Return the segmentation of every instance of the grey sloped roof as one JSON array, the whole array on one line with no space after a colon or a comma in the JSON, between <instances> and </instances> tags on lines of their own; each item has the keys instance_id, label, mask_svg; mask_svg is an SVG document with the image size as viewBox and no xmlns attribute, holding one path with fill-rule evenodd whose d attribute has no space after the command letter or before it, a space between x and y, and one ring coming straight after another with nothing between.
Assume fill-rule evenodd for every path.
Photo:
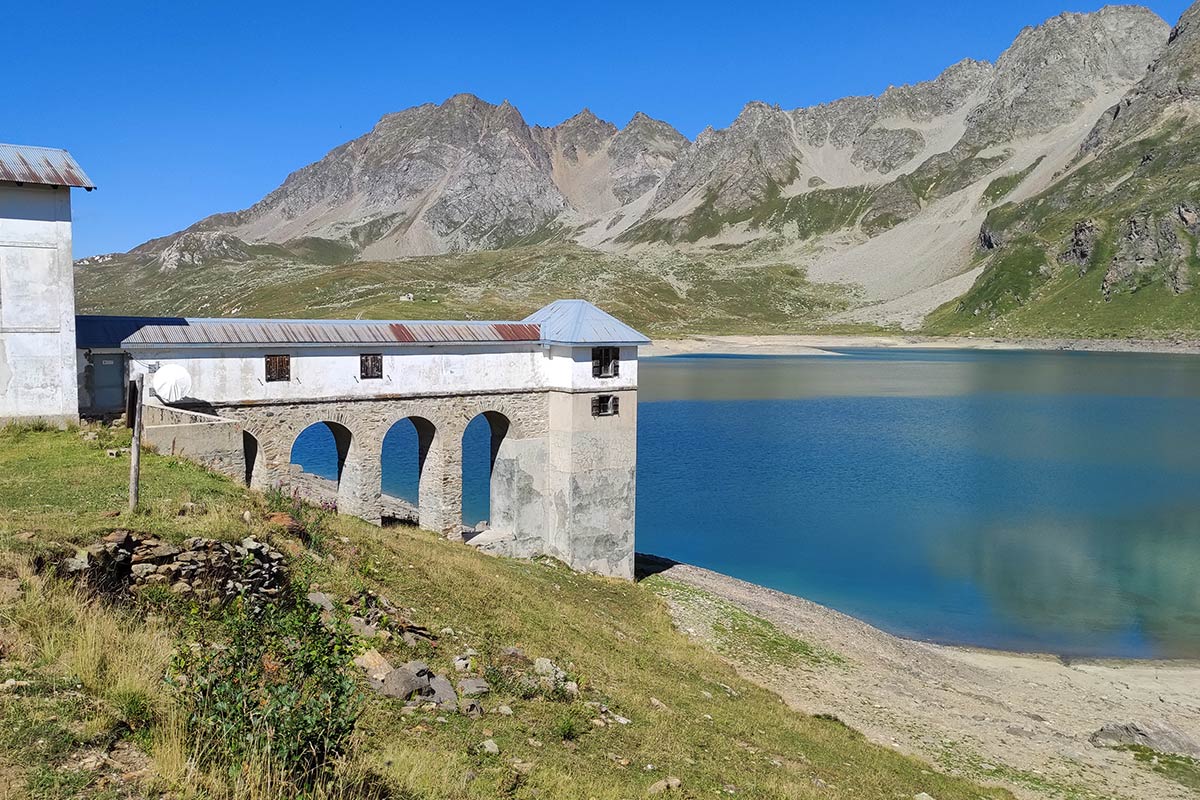
<instances>
[{"instance_id":1,"label":"grey sloped roof","mask_svg":"<svg viewBox=\"0 0 1200 800\"><path fill-rule=\"evenodd\" d=\"M540 325L542 342L558 344L634 345L648 344L651 340L631 327L585 300L559 300L551 303L525 318L522 322Z\"/></svg>"},{"instance_id":2,"label":"grey sloped roof","mask_svg":"<svg viewBox=\"0 0 1200 800\"><path fill-rule=\"evenodd\" d=\"M21 183L85 188L90 191L95 185L69 153L65 150L32 146L6 144L0 143L0 180Z\"/></svg>"},{"instance_id":3,"label":"grey sloped roof","mask_svg":"<svg viewBox=\"0 0 1200 800\"><path fill-rule=\"evenodd\" d=\"M302 320L283 319L190 318L177 321L150 319L132 329L120 342L127 348L167 346L205 346L228 347L270 345L302 345L307 346L506 343L510 342L533 343L541 341L538 325L516 322L430 321Z\"/></svg>"}]
</instances>

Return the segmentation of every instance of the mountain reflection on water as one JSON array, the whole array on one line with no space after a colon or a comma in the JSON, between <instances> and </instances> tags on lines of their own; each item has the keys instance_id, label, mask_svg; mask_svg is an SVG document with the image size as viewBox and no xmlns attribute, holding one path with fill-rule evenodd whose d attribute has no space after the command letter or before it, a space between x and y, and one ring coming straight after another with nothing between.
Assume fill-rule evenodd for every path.
<instances>
[{"instance_id":1,"label":"mountain reflection on water","mask_svg":"<svg viewBox=\"0 0 1200 800\"><path fill-rule=\"evenodd\" d=\"M1142 354L902 350L844 350L833 356L729 357L693 356L646 360L641 364L637 547L817 600L897 633L937 641L1082 656L1200 657L1200 390L1200 358Z\"/></svg>"}]
</instances>

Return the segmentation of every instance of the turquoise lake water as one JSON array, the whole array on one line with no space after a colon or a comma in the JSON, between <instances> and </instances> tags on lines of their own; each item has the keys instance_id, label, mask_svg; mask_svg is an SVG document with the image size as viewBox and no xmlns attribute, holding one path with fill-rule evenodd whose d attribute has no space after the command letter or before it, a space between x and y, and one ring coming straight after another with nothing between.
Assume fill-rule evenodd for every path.
<instances>
[{"instance_id":1,"label":"turquoise lake water","mask_svg":"<svg viewBox=\"0 0 1200 800\"><path fill-rule=\"evenodd\" d=\"M839 350L837 356L677 357L644 360L640 366L637 550L691 563L821 602L897 634L934 641L1079 656L1200 657L1200 357L1131 354L899 350ZM478 419L464 439L467 522L486 518L487 425ZM415 434L399 424L384 447L385 492L415 496ZM330 472L329 450L314 433L298 442L294 459L316 472Z\"/></svg>"}]
</instances>

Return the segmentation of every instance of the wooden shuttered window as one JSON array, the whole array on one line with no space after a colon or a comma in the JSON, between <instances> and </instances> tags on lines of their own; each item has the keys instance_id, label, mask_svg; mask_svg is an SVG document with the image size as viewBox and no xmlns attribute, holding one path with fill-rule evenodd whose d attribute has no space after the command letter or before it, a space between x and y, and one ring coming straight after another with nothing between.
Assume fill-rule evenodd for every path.
<instances>
[{"instance_id":1,"label":"wooden shuttered window","mask_svg":"<svg viewBox=\"0 0 1200 800\"><path fill-rule=\"evenodd\" d=\"M265 374L267 382L286 382L290 381L290 355L267 355L265 358Z\"/></svg>"},{"instance_id":2,"label":"wooden shuttered window","mask_svg":"<svg viewBox=\"0 0 1200 800\"><path fill-rule=\"evenodd\" d=\"M599 395L593 397L591 401L592 416L614 416L619 415L619 397L614 395Z\"/></svg>"},{"instance_id":3,"label":"wooden shuttered window","mask_svg":"<svg viewBox=\"0 0 1200 800\"><path fill-rule=\"evenodd\" d=\"M613 347L594 347L592 351L592 376L598 378L605 378L618 377L620 358L619 348Z\"/></svg>"},{"instance_id":4,"label":"wooden shuttered window","mask_svg":"<svg viewBox=\"0 0 1200 800\"><path fill-rule=\"evenodd\" d=\"M368 379L382 379L383 375L383 363L381 354L360 354L360 378L365 380Z\"/></svg>"}]
</instances>

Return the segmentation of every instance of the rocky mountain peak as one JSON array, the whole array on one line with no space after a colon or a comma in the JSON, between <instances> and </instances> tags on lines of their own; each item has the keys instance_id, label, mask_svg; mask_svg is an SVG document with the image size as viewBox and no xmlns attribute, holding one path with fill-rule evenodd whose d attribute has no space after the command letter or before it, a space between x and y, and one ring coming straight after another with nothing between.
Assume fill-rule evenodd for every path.
<instances>
[{"instance_id":1,"label":"rocky mountain peak","mask_svg":"<svg viewBox=\"0 0 1200 800\"><path fill-rule=\"evenodd\" d=\"M1139 81L1118 103L1107 110L1090 133L1082 148L1085 153L1107 149L1149 132L1165 120L1181 115L1190 115L1192 106L1200 99L1200 3L1195 3L1186 10L1168 36L1166 45Z\"/></svg>"},{"instance_id":2,"label":"rocky mountain peak","mask_svg":"<svg viewBox=\"0 0 1200 800\"><path fill-rule=\"evenodd\" d=\"M551 129L552 138L568 158L576 158L582 153L595 153L606 147L618 131L615 125L599 118L585 107L583 110Z\"/></svg>"},{"instance_id":3,"label":"rocky mountain peak","mask_svg":"<svg viewBox=\"0 0 1200 800\"><path fill-rule=\"evenodd\" d=\"M1024 28L1013 43L997 60L990 93L969 118L964 143L978 147L1012 139L1044 133L1077 117L1093 103L1137 80L1165 43L1169 26L1150 10L1136 6L1109 6L1093 13L1063 13L1038 26Z\"/></svg>"}]
</instances>

